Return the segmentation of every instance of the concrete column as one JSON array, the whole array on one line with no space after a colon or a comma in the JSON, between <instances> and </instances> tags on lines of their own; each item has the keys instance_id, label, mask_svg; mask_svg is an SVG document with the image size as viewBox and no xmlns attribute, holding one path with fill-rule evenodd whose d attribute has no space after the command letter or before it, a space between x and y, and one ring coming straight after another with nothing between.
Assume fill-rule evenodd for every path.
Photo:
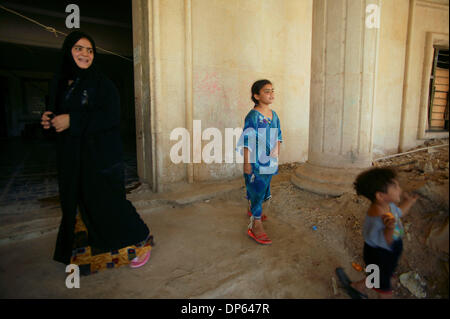
<instances>
[{"instance_id":1,"label":"concrete column","mask_svg":"<svg viewBox=\"0 0 450 319\"><path fill-rule=\"evenodd\" d=\"M134 74L135 100L136 130L137 162L138 177L141 182L148 184L153 191L156 192L160 189L159 181L160 157L157 157L158 138L161 134L156 108L156 104L160 99L160 87L159 42L159 0L133 0L132 2Z\"/></svg>"},{"instance_id":2,"label":"concrete column","mask_svg":"<svg viewBox=\"0 0 450 319\"><path fill-rule=\"evenodd\" d=\"M297 186L312 192L337 196L347 191L352 191L352 184L357 174L362 170L372 165L372 130L378 38L378 30L375 24L376 16L372 6L367 14L368 5L380 5L377 0L313 0L313 22L310 115L309 148L307 162L296 170L292 177L292 182ZM370 22L367 28L366 19Z\"/></svg>"},{"instance_id":3,"label":"concrete column","mask_svg":"<svg viewBox=\"0 0 450 319\"><path fill-rule=\"evenodd\" d=\"M152 153L147 151L152 146L151 131L149 126L150 112L150 74L148 49L149 43L149 31L147 15L145 14L148 10L148 5L147 1L139 0L132 0L133 37L134 73L135 105L136 135L137 161L137 171L140 181L152 185Z\"/></svg>"}]
</instances>

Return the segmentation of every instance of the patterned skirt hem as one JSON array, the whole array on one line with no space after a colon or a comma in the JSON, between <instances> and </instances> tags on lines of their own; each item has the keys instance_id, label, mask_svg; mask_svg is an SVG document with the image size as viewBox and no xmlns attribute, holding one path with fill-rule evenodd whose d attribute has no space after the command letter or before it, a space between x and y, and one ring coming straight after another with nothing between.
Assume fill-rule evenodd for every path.
<instances>
[{"instance_id":1,"label":"patterned skirt hem","mask_svg":"<svg viewBox=\"0 0 450 319\"><path fill-rule=\"evenodd\" d=\"M72 252L71 263L79 266L80 274L86 276L107 269L117 268L131 263L134 258L142 256L151 250L153 245L153 236L149 235L147 239L139 243L121 248L121 249L98 253L96 249L87 245L87 229L78 212L76 219L74 248Z\"/></svg>"}]
</instances>

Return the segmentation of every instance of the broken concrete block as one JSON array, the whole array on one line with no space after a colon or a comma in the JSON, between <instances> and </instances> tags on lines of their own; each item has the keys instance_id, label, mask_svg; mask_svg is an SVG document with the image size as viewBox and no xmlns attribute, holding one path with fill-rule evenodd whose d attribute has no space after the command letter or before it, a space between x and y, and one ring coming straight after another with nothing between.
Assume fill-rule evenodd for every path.
<instances>
[{"instance_id":1,"label":"broken concrete block","mask_svg":"<svg viewBox=\"0 0 450 319\"><path fill-rule=\"evenodd\" d=\"M443 264L444 272L445 270L448 277L449 273L449 263L446 261L442 261L442 266Z\"/></svg>"},{"instance_id":2,"label":"broken concrete block","mask_svg":"<svg viewBox=\"0 0 450 319\"><path fill-rule=\"evenodd\" d=\"M433 173L434 171L433 166L431 162L432 161L418 161L416 165L417 169L418 169L423 172L427 174Z\"/></svg>"},{"instance_id":3,"label":"broken concrete block","mask_svg":"<svg viewBox=\"0 0 450 319\"><path fill-rule=\"evenodd\" d=\"M425 161L424 170L423 168L424 173L429 174L433 173L434 171L433 166L431 162L427 161L426 163Z\"/></svg>"},{"instance_id":4,"label":"broken concrete block","mask_svg":"<svg viewBox=\"0 0 450 319\"><path fill-rule=\"evenodd\" d=\"M418 298L424 298L426 297L426 293L425 288L426 284L420 277L418 273L411 271L407 273L405 273L400 275L399 280L400 278L400 283L409 290L412 294Z\"/></svg>"},{"instance_id":5,"label":"broken concrete block","mask_svg":"<svg viewBox=\"0 0 450 319\"><path fill-rule=\"evenodd\" d=\"M336 280L334 277L331 277L331 279L333 294L336 296L338 294L338 290Z\"/></svg>"},{"instance_id":6,"label":"broken concrete block","mask_svg":"<svg viewBox=\"0 0 450 319\"><path fill-rule=\"evenodd\" d=\"M431 181L426 182L426 184L421 187L416 191L420 196L433 202L437 205L442 206L443 210L448 211L449 207L449 198L448 194L449 184L448 180L441 184Z\"/></svg>"},{"instance_id":7,"label":"broken concrete block","mask_svg":"<svg viewBox=\"0 0 450 319\"><path fill-rule=\"evenodd\" d=\"M427 246L436 251L446 253L448 256L449 252L449 222L448 218L443 222L434 222L431 226L430 231L427 237L425 242Z\"/></svg>"},{"instance_id":8,"label":"broken concrete block","mask_svg":"<svg viewBox=\"0 0 450 319\"><path fill-rule=\"evenodd\" d=\"M408 232L411 226L411 223L404 223L404 228L405 232Z\"/></svg>"}]
</instances>

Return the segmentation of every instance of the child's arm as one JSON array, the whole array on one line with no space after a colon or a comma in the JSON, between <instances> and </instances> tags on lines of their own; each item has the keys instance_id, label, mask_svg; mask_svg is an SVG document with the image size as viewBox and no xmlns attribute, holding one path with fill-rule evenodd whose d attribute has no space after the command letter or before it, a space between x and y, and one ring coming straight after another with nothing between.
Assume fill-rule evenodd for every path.
<instances>
[{"instance_id":1,"label":"child's arm","mask_svg":"<svg viewBox=\"0 0 450 319\"><path fill-rule=\"evenodd\" d=\"M279 140L276 145L272 150L270 156L278 158L280 154L280 149L281 143Z\"/></svg>"},{"instance_id":2,"label":"child's arm","mask_svg":"<svg viewBox=\"0 0 450 319\"><path fill-rule=\"evenodd\" d=\"M409 193L405 192L402 194L404 195L404 199L399 205L399 207L402 211L402 217L406 216L409 212L410 208L412 207L419 197L417 194L410 195Z\"/></svg>"},{"instance_id":3,"label":"child's arm","mask_svg":"<svg viewBox=\"0 0 450 319\"><path fill-rule=\"evenodd\" d=\"M249 149L246 147L242 150L244 150L244 173L246 174L250 174L252 173L252 169L251 165L249 161L249 157L250 153Z\"/></svg>"},{"instance_id":4,"label":"child's arm","mask_svg":"<svg viewBox=\"0 0 450 319\"><path fill-rule=\"evenodd\" d=\"M388 245L391 245L393 241L393 236L395 225L395 218L392 217L386 214L382 216L383 223L385 224L384 235L386 241Z\"/></svg>"}]
</instances>

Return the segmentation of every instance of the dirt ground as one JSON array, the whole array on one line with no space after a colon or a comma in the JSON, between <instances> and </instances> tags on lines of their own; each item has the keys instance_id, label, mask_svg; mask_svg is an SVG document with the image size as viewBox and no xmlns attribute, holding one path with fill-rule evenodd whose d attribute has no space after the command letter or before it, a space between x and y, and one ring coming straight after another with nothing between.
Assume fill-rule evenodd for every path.
<instances>
[{"instance_id":1,"label":"dirt ground","mask_svg":"<svg viewBox=\"0 0 450 319\"><path fill-rule=\"evenodd\" d=\"M398 173L401 186L404 191L417 193L421 196L412 208L410 214L402 219L406 231L403 254L396 272L397 277L406 272L416 271L426 284L425 290L427 298L449 298L448 231L449 209L449 146L444 146L416 152L384 160L376 161L373 165L381 167L393 167ZM274 199L271 204L273 212L282 219L299 227L304 235L305 244L317 247L311 261L302 259L301 263L306 264L316 262L319 267L316 272L322 269L329 269L337 265L337 260L342 261L342 265L352 280L363 279L363 275L352 268L351 262L364 266L362 255L363 242L362 235L362 226L365 214L370 204L365 198L348 193L336 198L329 198L300 192L288 182L281 182L273 186ZM397 279L394 295L399 298L415 298ZM448 140L435 140L414 148L419 149L427 147L448 144ZM288 165L283 171L295 169L295 165ZM321 262L313 261L321 255ZM377 297L372 291L368 297ZM331 277L331 273L321 275ZM317 227L316 231L311 230L313 226ZM322 296L330 299L332 295Z\"/></svg>"},{"instance_id":2,"label":"dirt ground","mask_svg":"<svg viewBox=\"0 0 450 319\"><path fill-rule=\"evenodd\" d=\"M145 213L142 217L154 234L156 243L149 263L140 269L120 268L81 278L81 289L66 289L64 266L51 260L57 233L50 233L35 239L20 241L0 246L0 298L320 298L344 299L348 297L341 288L334 291L332 281L337 279L334 272L336 267L342 266L352 280L362 279L364 275L352 268L352 261L362 265L362 225L370 202L349 192L337 198L313 194L299 189L288 180L299 163L280 166L280 174L272 180L272 200L264 209L269 218L265 222L265 229L273 241L271 246L258 245L246 235L248 221L244 186L213 198L186 205L175 205ZM401 185L404 190L418 192L421 197L403 222L405 226L404 250L396 275L415 270L426 283L426 298L449 298L448 233L448 162L448 146L445 146L376 162L376 166L394 166L398 171ZM447 223L447 246L428 239L430 231ZM417 298L397 282L394 293L397 298ZM448 140L435 140L430 145L448 144ZM369 298L376 298L376 294L370 291Z\"/></svg>"}]
</instances>

